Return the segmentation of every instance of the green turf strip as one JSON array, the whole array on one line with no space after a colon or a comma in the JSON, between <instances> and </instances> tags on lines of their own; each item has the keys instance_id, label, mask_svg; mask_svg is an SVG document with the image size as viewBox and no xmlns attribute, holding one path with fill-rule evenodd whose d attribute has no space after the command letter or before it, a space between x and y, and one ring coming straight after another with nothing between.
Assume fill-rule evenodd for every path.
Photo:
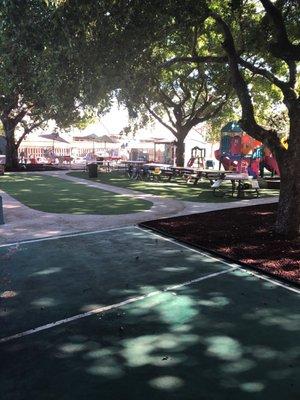
<instances>
[{"instance_id":1,"label":"green turf strip","mask_svg":"<svg viewBox=\"0 0 300 400\"><path fill-rule=\"evenodd\" d=\"M4 344L0 348L2 371L0 380L2 400L52 399L67 400L210 400L295 400L299 398L300 383L299 376L299 299L296 294L241 272L232 272L225 275L134 303L113 311L67 324Z\"/></svg>"},{"instance_id":2,"label":"green turf strip","mask_svg":"<svg viewBox=\"0 0 300 400\"><path fill-rule=\"evenodd\" d=\"M51 213L84 214L117 215L120 214L134 213L150 209L152 207L152 203L144 200L136 199L106 191L71 182L58 178L33 174L6 174L0 178L0 189L6 192L27 206L37 210Z\"/></svg>"},{"instance_id":3,"label":"green turf strip","mask_svg":"<svg viewBox=\"0 0 300 400\"><path fill-rule=\"evenodd\" d=\"M241 199L233 198L231 196L219 197L214 196L209 181L198 182L198 185L187 184L186 181L180 178L175 178L170 182L162 179L161 182L153 181L139 181L131 180L122 172L118 171L114 171L109 173L100 172L97 178L90 179L93 181L131 189L154 195L170 198L178 199L186 201L201 202L227 202L239 200ZM270 196L277 196L279 190L263 189L259 191L261 197ZM88 172L70 172L69 175L80 178L88 179ZM222 189L230 190L232 185L228 182L227 187L223 184Z\"/></svg>"}]
</instances>

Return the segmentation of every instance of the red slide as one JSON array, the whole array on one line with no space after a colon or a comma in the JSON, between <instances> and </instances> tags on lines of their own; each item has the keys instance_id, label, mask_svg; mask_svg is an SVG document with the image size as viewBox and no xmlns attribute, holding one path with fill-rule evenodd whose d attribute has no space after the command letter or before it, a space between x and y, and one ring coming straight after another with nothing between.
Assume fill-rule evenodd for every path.
<instances>
[{"instance_id":1,"label":"red slide","mask_svg":"<svg viewBox=\"0 0 300 400\"><path fill-rule=\"evenodd\" d=\"M266 168L267 169L271 172L273 172L277 175L280 175L279 168L276 159L271 155L266 155L263 160Z\"/></svg>"}]
</instances>

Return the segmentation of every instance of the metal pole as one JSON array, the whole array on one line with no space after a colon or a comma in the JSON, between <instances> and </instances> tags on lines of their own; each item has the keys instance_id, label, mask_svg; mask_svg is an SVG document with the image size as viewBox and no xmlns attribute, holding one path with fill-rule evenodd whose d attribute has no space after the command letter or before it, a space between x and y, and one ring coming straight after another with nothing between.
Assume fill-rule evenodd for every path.
<instances>
[{"instance_id":1,"label":"metal pole","mask_svg":"<svg viewBox=\"0 0 300 400\"><path fill-rule=\"evenodd\" d=\"M0 195L0 225L1 225L5 223L4 220L3 207L2 198Z\"/></svg>"}]
</instances>

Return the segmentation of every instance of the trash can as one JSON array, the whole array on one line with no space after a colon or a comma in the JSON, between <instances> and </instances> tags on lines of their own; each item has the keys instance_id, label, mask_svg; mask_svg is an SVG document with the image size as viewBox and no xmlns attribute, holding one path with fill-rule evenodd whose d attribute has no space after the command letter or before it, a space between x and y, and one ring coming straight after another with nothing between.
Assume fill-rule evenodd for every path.
<instances>
[{"instance_id":1,"label":"trash can","mask_svg":"<svg viewBox=\"0 0 300 400\"><path fill-rule=\"evenodd\" d=\"M0 155L0 175L4 175L5 167L6 160L6 156L1 154Z\"/></svg>"},{"instance_id":2,"label":"trash can","mask_svg":"<svg viewBox=\"0 0 300 400\"><path fill-rule=\"evenodd\" d=\"M92 164L88 164L88 170L89 178L97 178L98 174L98 167L97 163L90 163Z\"/></svg>"},{"instance_id":3,"label":"trash can","mask_svg":"<svg viewBox=\"0 0 300 400\"><path fill-rule=\"evenodd\" d=\"M214 166L214 161L212 160L207 160L206 163L206 168L208 169L212 168L213 170Z\"/></svg>"}]
</instances>

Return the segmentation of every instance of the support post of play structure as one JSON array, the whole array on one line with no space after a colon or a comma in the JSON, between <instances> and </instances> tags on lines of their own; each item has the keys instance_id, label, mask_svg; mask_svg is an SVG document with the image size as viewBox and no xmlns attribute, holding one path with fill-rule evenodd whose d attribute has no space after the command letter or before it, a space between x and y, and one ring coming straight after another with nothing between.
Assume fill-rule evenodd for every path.
<instances>
[{"instance_id":1,"label":"support post of play structure","mask_svg":"<svg viewBox=\"0 0 300 400\"><path fill-rule=\"evenodd\" d=\"M4 218L3 207L2 198L0 195L0 225L4 224Z\"/></svg>"}]
</instances>

